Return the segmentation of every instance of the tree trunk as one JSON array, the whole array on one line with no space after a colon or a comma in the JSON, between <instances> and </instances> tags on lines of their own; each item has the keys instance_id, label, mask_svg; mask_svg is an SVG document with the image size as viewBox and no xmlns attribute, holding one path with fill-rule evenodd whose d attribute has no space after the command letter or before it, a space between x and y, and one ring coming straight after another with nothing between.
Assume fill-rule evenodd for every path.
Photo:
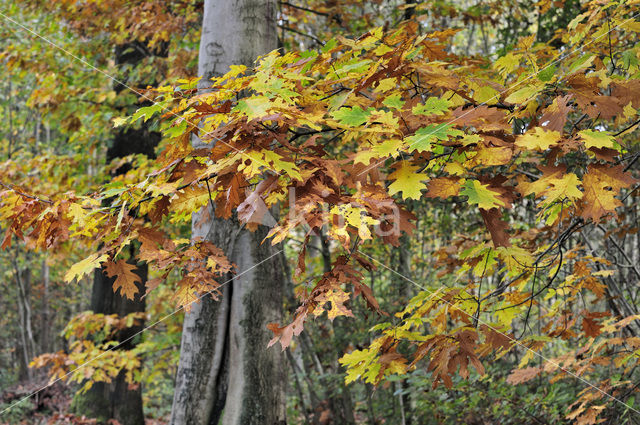
<instances>
[{"instance_id":1,"label":"tree trunk","mask_svg":"<svg viewBox=\"0 0 640 425\"><path fill-rule=\"evenodd\" d=\"M26 268L21 270L18 265L18 262L14 260L13 263L18 291L18 302L20 319L21 341L21 349L24 362L23 369L21 361L21 366L19 376L21 380L25 379L30 381L33 377L32 371L29 365L30 361L36 355L35 342L32 325L32 315L30 303L30 296L31 276L30 269Z\"/></svg>"},{"instance_id":2,"label":"tree trunk","mask_svg":"<svg viewBox=\"0 0 640 425\"><path fill-rule=\"evenodd\" d=\"M185 316L171 420L172 425L216 425L222 420L223 425L272 425L285 423L284 406L284 358L278 349L266 347L271 336L264 325L281 319L283 275L282 259L268 242L261 243L269 230L262 226L254 233L247 231L234 219L224 220L215 218L211 207L194 215L192 223L192 238L206 238L222 249L236 267L236 277L224 287L219 302L208 296L192 306ZM205 88L210 77L225 73L231 64L242 64L250 66L257 57L278 47L275 18L276 6L274 0L206 0L199 57L199 75L203 76L200 87Z\"/></svg>"},{"instance_id":3,"label":"tree trunk","mask_svg":"<svg viewBox=\"0 0 640 425\"><path fill-rule=\"evenodd\" d=\"M43 284L42 309L41 328L40 349L42 353L47 353L52 351L52 343L51 332L52 326L51 322L52 316L50 310L50 296L49 292L50 288L50 271L46 256L42 259L42 274Z\"/></svg>"},{"instance_id":4,"label":"tree trunk","mask_svg":"<svg viewBox=\"0 0 640 425\"><path fill-rule=\"evenodd\" d=\"M98 419L98 423L105 423L110 419L115 419L123 425L144 425L144 418L141 388L128 388L123 371L110 383L95 383L85 394L79 394L74 397L72 409L75 413ZM138 291L134 299L130 300L112 290L115 278L109 278L103 270L95 270L90 309L97 314L117 314L122 317L132 313L145 312L145 301L141 298L145 292L145 286L148 275L148 268L146 264L140 264L135 271L141 278L141 282L137 283ZM151 158L155 157L155 149L161 138L159 133L149 131L148 126L143 123L139 129L129 128L117 131L114 136L114 141L107 151L107 162L133 154L143 154ZM116 64L135 66L152 54L166 55L166 52L150 52L143 43L133 42L116 47ZM120 331L116 337L117 342L124 341L142 329L144 325L140 324ZM117 348L121 350L132 350L139 341L135 338ZM125 173L129 166L123 166L115 171L116 175ZM116 91L124 90L124 86L116 85ZM135 251L132 247L131 257L135 259ZM126 82L127 75L120 78Z\"/></svg>"},{"instance_id":5,"label":"tree trunk","mask_svg":"<svg viewBox=\"0 0 640 425\"><path fill-rule=\"evenodd\" d=\"M143 425L144 421L141 388L129 388L122 372L117 378L110 383L95 383L86 393L75 396L73 402L73 410L76 414L80 414L97 419L99 423L105 423L110 419L115 419L123 425ZM143 265L137 268L136 272L141 278L142 283L137 283L139 291L133 301L113 292L113 278L107 277L103 270L96 270L94 280L91 303L92 311L97 314L117 314L121 317L131 313L145 311L145 302L141 297L144 293L144 283L147 279L147 267ZM117 341L124 341L142 329L143 324L141 323L136 326L124 329L117 336ZM117 348L123 350L131 350L137 343L135 338Z\"/></svg>"}]
</instances>

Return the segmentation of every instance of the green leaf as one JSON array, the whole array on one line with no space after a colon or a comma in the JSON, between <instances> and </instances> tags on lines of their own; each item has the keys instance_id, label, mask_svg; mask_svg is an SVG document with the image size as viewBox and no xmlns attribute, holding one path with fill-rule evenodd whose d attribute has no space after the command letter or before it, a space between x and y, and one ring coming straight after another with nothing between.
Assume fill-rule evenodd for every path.
<instances>
[{"instance_id":1,"label":"green leaf","mask_svg":"<svg viewBox=\"0 0 640 425\"><path fill-rule=\"evenodd\" d=\"M555 65L550 65L542 70L537 74L537 78L541 81L543 82L547 82L551 80L557 69Z\"/></svg>"},{"instance_id":2,"label":"green leaf","mask_svg":"<svg viewBox=\"0 0 640 425\"><path fill-rule=\"evenodd\" d=\"M327 53L338 45L338 41L336 39L332 39L325 43L325 45L321 48L321 52L323 53Z\"/></svg>"},{"instance_id":3,"label":"green leaf","mask_svg":"<svg viewBox=\"0 0 640 425\"><path fill-rule=\"evenodd\" d=\"M578 133L582 139L584 144L587 149L592 148L615 148L615 139L608 132L602 131L583 130L578 132Z\"/></svg>"},{"instance_id":4,"label":"green leaf","mask_svg":"<svg viewBox=\"0 0 640 425\"><path fill-rule=\"evenodd\" d=\"M258 96L256 97L250 98L239 101L237 105L234 110L245 114L249 120L266 115L269 108L270 108L271 104L270 100L264 96Z\"/></svg>"},{"instance_id":5,"label":"green leaf","mask_svg":"<svg viewBox=\"0 0 640 425\"><path fill-rule=\"evenodd\" d=\"M382 103L389 108L394 109L401 109L405 102L404 102L399 94L394 94L394 95L387 97Z\"/></svg>"},{"instance_id":6,"label":"green leaf","mask_svg":"<svg viewBox=\"0 0 640 425\"><path fill-rule=\"evenodd\" d=\"M370 115L370 110L366 111L358 106L351 107L353 108L344 107L332 113L331 116L335 119L341 124L349 126L356 127L361 125L367 122Z\"/></svg>"},{"instance_id":7,"label":"green leaf","mask_svg":"<svg viewBox=\"0 0 640 425\"><path fill-rule=\"evenodd\" d=\"M488 210L495 207L506 206L504 202L498 198L499 193L492 191L487 184L483 184L477 180L467 180L460 194L468 197L467 201L470 205L477 204L479 208Z\"/></svg>"},{"instance_id":8,"label":"green leaf","mask_svg":"<svg viewBox=\"0 0 640 425\"><path fill-rule=\"evenodd\" d=\"M448 110L452 103L446 99L442 99L435 97L429 97L423 104L415 106L412 110L413 114L420 115L441 115L445 114Z\"/></svg>"},{"instance_id":9,"label":"green leaf","mask_svg":"<svg viewBox=\"0 0 640 425\"><path fill-rule=\"evenodd\" d=\"M144 117L145 123L149 119L155 114L163 110L163 105L160 103L156 103L147 107L143 107L139 109L135 112L131 118L130 122L136 122L139 118Z\"/></svg>"},{"instance_id":10,"label":"green leaf","mask_svg":"<svg viewBox=\"0 0 640 425\"><path fill-rule=\"evenodd\" d=\"M440 123L438 124L431 124L416 131L414 135L407 138L406 140L410 148L419 151L417 152L431 151L431 142L444 141L451 137L460 136L464 134L461 130L453 129L448 123Z\"/></svg>"},{"instance_id":11,"label":"green leaf","mask_svg":"<svg viewBox=\"0 0 640 425\"><path fill-rule=\"evenodd\" d=\"M348 73L352 72L357 73L361 73L368 69L372 61L368 59L362 60L358 60L355 58L341 65L337 66L335 70L336 74L341 75L344 73Z\"/></svg>"}]
</instances>

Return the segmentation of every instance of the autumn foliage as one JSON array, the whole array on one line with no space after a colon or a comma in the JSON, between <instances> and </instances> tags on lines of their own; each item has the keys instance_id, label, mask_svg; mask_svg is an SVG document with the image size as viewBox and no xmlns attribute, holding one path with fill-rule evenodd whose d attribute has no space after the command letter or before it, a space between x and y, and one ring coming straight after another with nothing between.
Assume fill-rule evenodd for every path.
<instances>
[{"instance_id":1,"label":"autumn foliage","mask_svg":"<svg viewBox=\"0 0 640 425\"><path fill-rule=\"evenodd\" d=\"M617 285L622 261L637 270L637 257L625 258L623 238L637 238L637 131L640 96L637 3L590 2L561 30L542 43L535 35L523 36L493 62L455 48L459 29L428 30L412 21L367 30L357 37L333 36L316 49L271 52L257 60L253 69L235 65L228 73L204 82L192 77L138 93L149 105L110 121L118 128L133 128L143 121L157 121L163 135L158 155L92 192L43 191L0 170L3 250L21 242L33 250L54 250L73 242L97 249L69 268L64 277L68 283L83 278L102 266L115 281L113 290L132 299L138 290L134 262L145 261L157 276L147 284L147 294L170 280L173 305L187 307L207 292L216 296L234 267L210 241L184 239L175 228L191 222L192 214L203 209L255 229L269 211L276 211L276 222L263 243L282 244L298 237L294 267L297 303L288 321L267 326L283 350L294 346L308 323L321 320L372 314L377 318L368 341L357 341L339 360L346 370L346 384L359 380L377 385L396 375L402 377L420 368L427 370L434 386L454 387L454 379L485 375L488 363L517 354L517 361L505 382L515 386L543 377L551 382L574 379L581 388L565 417L583 424L594 423L634 391L633 373L640 348L636 307ZM453 231L445 235L436 230L426 236L436 241L423 259L434 271L427 282L416 277L418 266L396 271L384 255L411 240L425 247L423 218L450 207ZM384 308L367 277L376 270L419 290L406 304ZM329 240L330 269L311 274L306 266L314 261L307 249L318 234ZM59 374L68 370L64 358L54 355L38 359ZM597 372L615 369L616 381ZM139 248L137 259L127 254L131 244ZM95 346L85 346L81 355L91 355ZM74 30L92 32L89 23ZM120 359L114 371L129 367ZM203 223L211 218L207 211L199 217ZM184 23L171 21L163 31ZM134 7L135 14L155 13ZM111 327L122 326L112 317ZM598 242L589 235L599 231Z\"/></svg>"}]
</instances>

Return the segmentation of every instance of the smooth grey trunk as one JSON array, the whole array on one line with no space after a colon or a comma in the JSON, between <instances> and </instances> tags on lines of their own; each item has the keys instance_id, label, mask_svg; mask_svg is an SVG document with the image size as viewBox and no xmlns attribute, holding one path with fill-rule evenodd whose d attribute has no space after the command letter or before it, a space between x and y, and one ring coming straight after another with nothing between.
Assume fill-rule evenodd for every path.
<instances>
[{"instance_id":1,"label":"smooth grey trunk","mask_svg":"<svg viewBox=\"0 0 640 425\"><path fill-rule=\"evenodd\" d=\"M208 296L195 305L185 314L179 367L177 373L171 420L172 425L232 425L272 425L285 423L284 388L284 357L278 348L266 348L271 335L264 325L281 320L283 269L282 258L268 242L261 243L269 229L262 226L253 233L246 230L234 218L225 220L214 218L213 207L209 206L193 216L192 227L192 239L205 238L223 250L231 262L237 266L233 280L225 285L218 301ZM234 64L252 65L255 59L277 47L276 20L276 4L274 0L205 0L202 33L199 54L199 75L203 77L200 87L206 89L210 77L222 75ZM194 145L201 145L200 141L194 139Z\"/></svg>"},{"instance_id":2,"label":"smooth grey trunk","mask_svg":"<svg viewBox=\"0 0 640 425\"><path fill-rule=\"evenodd\" d=\"M32 315L30 303L30 297L31 275L29 269L20 270L17 261L13 260L13 265L16 278L16 282L18 287L18 299L21 328L22 352L26 368L20 373L21 377L25 377L30 381L33 375L29 364L32 358L36 356L35 342L32 324Z\"/></svg>"},{"instance_id":3,"label":"smooth grey trunk","mask_svg":"<svg viewBox=\"0 0 640 425\"><path fill-rule=\"evenodd\" d=\"M52 327L50 322L52 318L50 310L50 296L49 292L50 286L50 269L45 255L42 261L43 296L42 299L42 315L41 322L42 334L40 340L40 346L41 352L46 353L50 352L52 350L51 341L51 329Z\"/></svg>"}]
</instances>

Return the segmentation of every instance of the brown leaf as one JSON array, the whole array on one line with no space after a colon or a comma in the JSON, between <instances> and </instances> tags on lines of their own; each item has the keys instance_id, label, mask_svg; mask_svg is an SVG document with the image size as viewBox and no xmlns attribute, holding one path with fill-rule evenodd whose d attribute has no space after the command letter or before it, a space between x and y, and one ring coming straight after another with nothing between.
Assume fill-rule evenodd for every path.
<instances>
[{"instance_id":1,"label":"brown leaf","mask_svg":"<svg viewBox=\"0 0 640 425\"><path fill-rule=\"evenodd\" d=\"M125 259L121 259L116 262L108 261L105 265L105 270L107 275L112 278L116 278L113 284L114 293L120 290L121 295L126 296L128 299L133 300L135 295L139 290L136 284L137 283L141 282L141 278L133 271L137 269L137 266L132 264L127 263Z\"/></svg>"},{"instance_id":2,"label":"brown leaf","mask_svg":"<svg viewBox=\"0 0 640 425\"><path fill-rule=\"evenodd\" d=\"M507 247L511 246L508 233L507 232L508 224L502 220L502 211L498 208L494 208L487 210L481 208L480 211L486 226L491 235L494 247Z\"/></svg>"},{"instance_id":3,"label":"brown leaf","mask_svg":"<svg viewBox=\"0 0 640 425\"><path fill-rule=\"evenodd\" d=\"M582 323L582 328L584 332L587 337L597 337L601 332L602 325L601 325L593 319L588 317L584 317Z\"/></svg>"},{"instance_id":4,"label":"brown leaf","mask_svg":"<svg viewBox=\"0 0 640 425\"><path fill-rule=\"evenodd\" d=\"M517 369L513 371L507 378L507 382L512 385L516 385L522 383L527 382L535 378L542 370L541 368L537 367L530 367L523 369Z\"/></svg>"},{"instance_id":5,"label":"brown leaf","mask_svg":"<svg viewBox=\"0 0 640 425\"><path fill-rule=\"evenodd\" d=\"M556 97L551 105L546 108L545 112L539 120L540 126L547 130L556 131L562 133L567 119L567 116L571 109L567 104L572 95L570 95Z\"/></svg>"},{"instance_id":6,"label":"brown leaf","mask_svg":"<svg viewBox=\"0 0 640 425\"><path fill-rule=\"evenodd\" d=\"M461 179L456 177L438 177L440 178L435 178L429 181L428 186L428 190L425 196L429 198L434 198L438 197L442 199L446 199L453 196L457 196L459 194L461 187L460 183Z\"/></svg>"}]
</instances>

